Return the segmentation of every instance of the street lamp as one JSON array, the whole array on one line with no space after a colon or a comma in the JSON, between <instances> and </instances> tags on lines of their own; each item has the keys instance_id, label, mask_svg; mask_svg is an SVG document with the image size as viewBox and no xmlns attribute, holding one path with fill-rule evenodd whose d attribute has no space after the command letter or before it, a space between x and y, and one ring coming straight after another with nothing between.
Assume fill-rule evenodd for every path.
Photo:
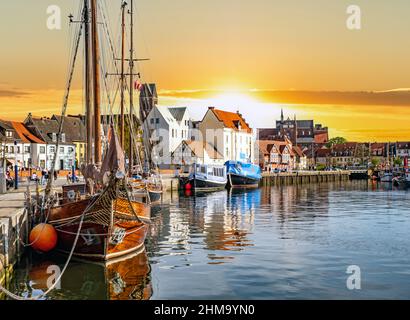
<instances>
[{"instance_id":1,"label":"street lamp","mask_svg":"<svg viewBox=\"0 0 410 320\"><path fill-rule=\"evenodd\" d=\"M15 168L14 166L15 172L15 188L17 191L18 187L18 171L17 154L17 141L14 141L14 145L15 161Z\"/></svg>"}]
</instances>

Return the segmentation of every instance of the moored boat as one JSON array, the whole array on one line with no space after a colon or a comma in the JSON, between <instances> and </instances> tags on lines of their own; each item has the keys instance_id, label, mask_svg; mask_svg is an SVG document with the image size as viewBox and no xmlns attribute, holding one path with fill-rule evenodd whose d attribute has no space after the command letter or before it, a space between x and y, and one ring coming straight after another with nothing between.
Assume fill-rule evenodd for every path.
<instances>
[{"instance_id":1,"label":"moored boat","mask_svg":"<svg viewBox=\"0 0 410 320\"><path fill-rule=\"evenodd\" d=\"M210 191L224 189L227 183L226 167L219 165L213 165L193 164L193 172L190 173L186 186L188 185L196 191Z\"/></svg>"},{"instance_id":2,"label":"moored boat","mask_svg":"<svg viewBox=\"0 0 410 320\"><path fill-rule=\"evenodd\" d=\"M226 161L225 165L227 169L227 186L231 188L242 187L258 187L260 181L262 177L260 167L256 165L249 163L245 163L237 161Z\"/></svg>"}]
</instances>

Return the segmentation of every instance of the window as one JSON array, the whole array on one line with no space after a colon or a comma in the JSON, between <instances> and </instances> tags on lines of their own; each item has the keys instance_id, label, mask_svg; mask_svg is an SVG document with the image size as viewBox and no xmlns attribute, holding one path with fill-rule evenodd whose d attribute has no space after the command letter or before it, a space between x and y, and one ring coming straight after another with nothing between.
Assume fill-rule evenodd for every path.
<instances>
[{"instance_id":1,"label":"window","mask_svg":"<svg viewBox=\"0 0 410 320\"><path fill-rule=\"evenodd\" d=\"M61 142L65 143L66 142L66 138L65 133L62 133L61 136Z\"/></svg>"},{"instance_id":2,"label":"window","mask_svg":"<svg viewBox=\"0 0 410 320\"><path fill-rule=\"evenodd\" d=\"M14 153L14 146L10 146L9 151L10 153Z\"/></svg>"},{"instance_id":3,"label":"window","mask_svg":"<svg viewBox=\"0 0 410 320\"><path fill-rule=\"evenodd\" d=\"M25 153L30 153L30 146L25 146L24 148L25 152L24 150Z\"/></svg>"},{"instance_id":4,"label":"window","mask_svg":"<svg viewBox=\"0 0 410 320\"><path fill-rule=\"evenodd\" d=\"M159 124L159 118L156 118L156 124Z\"/></svg>"},{"instance_id":5,"label":"window","mask_svg":"<svg viewBox=\"0 0 410 320\"><path fill-rule=\"evenodd\" d=\"M17 153L21 153L21 149L19 145L17 148Z\"/></svg>"},{"instance_id":6,"label":"window","mask_svg":"<svg viewBox=\"0 0 410 320\"><path fill-rule=\"evenodd\" d=\"M50 150L50 153L55 153L55 147L53 146L51 146L49 150Z\"/></svg>"},{"instance_id":7,"label":"window","mask_svg":"<svg viewBox=\"0 0 410 320\"><path fill-rule=\"evenodd\" d=\"M226 142L228 145L229 141L229 136L226 136Z\"/></svg>"},{"instance_id":8,"label":"window","mask_svg":"<svg viewBox=\"0 0 410 320\"><path fill-rule=\"evenodd\" d=\"M61 155L62 154L64 153L64 147L60 147L59 151Z\"/></svg>"},{"instance_id":9,"label":"window","mask_svg":"<svg viewBox=\"0 0 410 320\"><path fill-rule=\"evenodd\" d=\"M45 146L40 146L40 154L45 154Z\"/></svg>"},{"instance_id":10,"label":"window","mask_svg":"<svg viewBox=\"0 0 410 320\"><path fill-rule=\"evenodd\" d=\"M6 137L11 138L13 134L12 133L11 131L6 131Z\"/></svg>"},{"instance_id":11,"label":"window","mask_svg":"<svg viewBox=\"0 0 410 320\"><path fill-rule=\"evenodd\" d=\"M174 129L172 129L172 138L174 138Z\"/></svg>"},{"instance_id":12,"label":"window","mask_svg":"<svg viewBox=\"0 0 410 320\"><path fill-rule=\"evenodd\" d=\"M74 152L74 148L73 147L69 147L68 150L69 153L73 153Z\"/></svg>"},{"instance_id":13,"label":"window","mask_svg":"<svg viewBox=\"0 0 410 320\"><path fill-rule=\"evenodd\" d=\"M151 118L150 121L151 124L154 124L154 118Z\"/></svg>"},{"instance_id":14,"label":"window","mask_svg":"<svg viewBox=\"0 0 410 320\"><path fill-rule=\"evenodd\" d=\"M52 141L55 142L57 141L57 137L56 133L52 133Z\"/></svg>"}]
</instances>

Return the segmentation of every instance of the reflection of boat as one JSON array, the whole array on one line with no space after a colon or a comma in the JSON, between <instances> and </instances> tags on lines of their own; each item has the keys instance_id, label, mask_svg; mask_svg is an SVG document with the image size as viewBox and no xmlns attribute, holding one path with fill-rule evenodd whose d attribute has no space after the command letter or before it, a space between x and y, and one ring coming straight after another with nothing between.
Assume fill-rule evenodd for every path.
<instances>
[{"instance_id":1,"label":"reflection of boat","mask_svg":"<svg viewBox=\"0 0 410 320\"><path fill-rule=\"evenodd\" d=\"M86 263L79 261L75 261L71 262L61 280L60 291L66 296L70 298L100 300L149 300L152 295L152 288L150 280L150 267L146 251L140 252L129 255L103 263ZM55 262L49 261L44 261L39 264L33 266L29 274L29 278L32 289L41 290L47 290L47 282L50 281L50 267L55 267Z\"/></svg>"},{"instance_id":2,"label":"reflection of boat","mask_svg":"<svg viewBox=\"0 0 410 320\"><path fill-rule=\"evenodd\" d=\"M245 163L237 161L229 161L224 164L227 168L228 186L232 188L239 187L258 187L260 181L262 177L261 174L261 170L259 166L249 163Z\"/></svg>"},{"instance_id":3,"label":"reflection of boat","mask_svg":"<svg viewBox=\"0 0 410 320\"><path fill-rule=\"evenodd\" d=\"M391 170L384 170L379 172L380 181L383 182L392 182L393 178L393 171Z\"/></svg>"}]
</instances>

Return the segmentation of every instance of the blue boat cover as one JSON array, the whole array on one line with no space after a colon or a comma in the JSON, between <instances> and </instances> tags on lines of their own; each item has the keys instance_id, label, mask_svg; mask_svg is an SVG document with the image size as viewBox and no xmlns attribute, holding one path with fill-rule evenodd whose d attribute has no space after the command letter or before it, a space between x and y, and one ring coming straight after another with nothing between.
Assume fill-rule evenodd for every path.
<instances>
[{"instance_id":1,"label":"blue boat cover","mask_svg":"<svg viewBox=\"0 0 410 320\"><path fill-rule=\"evenodd\" d=\"M231 173L242 176L247 177L254 179L260 179L262 178L261 171L260 167L256 165L250 163L246 163L238 161L228 161L224 164L227 168L227 173Z\"/></svg>"}]
</instances>

